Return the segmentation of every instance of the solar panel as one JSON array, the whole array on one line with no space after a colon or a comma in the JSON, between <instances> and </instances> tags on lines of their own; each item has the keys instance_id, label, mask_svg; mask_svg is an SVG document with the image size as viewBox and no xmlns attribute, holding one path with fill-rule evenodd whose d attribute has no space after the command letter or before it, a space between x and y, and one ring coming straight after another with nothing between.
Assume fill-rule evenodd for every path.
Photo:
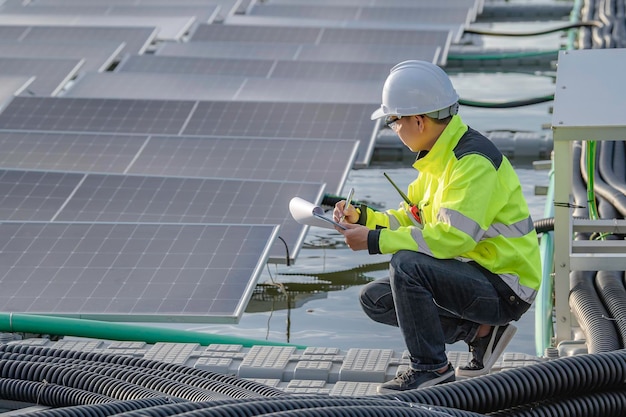
<instances>
[{"instance_id":1,"label":"solar panel","mask_svg":"<svg viewBox=\"0 0 626 417\"><path fill-rule=\"evenodd\" d=\"M416 28L412 30L404 29L356 28L337 28L330 27L323 30L319 39L319 44L361 44L389 46L410 45L433 45L443 47L448 47L451 41L451 34L450 30L440 29L431 30Z\"/></svg>"},{"instance_id":2,"label":"solar panel","mask_svg":"<svg viewBox=\"0 0 626 417\"><path fill-rule=\"evenodd\" d=\"M360 44L405 45L433 45L444 46L450 42L450 31L442 28L436 29L427 29L416 27L411 29L353 28L330 27L274 26L246 25L229 24L223 25L215 25L199 24L191 36L191 42L207 41L216 42L268 42L275 43L322 44L326 43L335 44L341 43Z\"/></svg>"},{"instance_id":3,"label":"solar panel","mask_svg":"<svg viewBox=\"0 0 626 417\"><path fill-rule=\"evenodd\" d=\"M323 7L334 6L359 6L370 7L377 6L400 7L411 7L415 8L426 7L432 7L434 2L431 0L316 0L315 4ZM448 0L436 3L436 7L456 7L477 8L482 4L483 0ZM271 5L303 5L303 0L270 0Z\"/></svg>"},{"instance_id":4,"label":"solar panel","mask_svg":"<svg viewBox=\"0 0 626 417\"><path fill-rule=\"evenodd\" d=\"M298 79L284 79L248 78L240 76L157 73L108 73L89 73L82 76L64 93L64 97L143 99L206 100L232 100L288 102L321 102L328 101L336 103L369 103L376 105L380 100L380 82L342 80L341 81L309 80L305 83Z\"/></svg>"},{"instance_id":5,"label":"solar panel","mask_svg":"<svg viewBox=\"0 0 626 417\"><path fill-rule=\"evenodd\" d=\"M368 44L324 44L322 45L303 45L301 48L297 57L298 60L355 62L365 63L370 62L394 65L399 62L410 59L416 59L436 63L441 59L441 47L433 45L395 46L367 45Z\"/></svg>"},{"instance_id":6,"label":"solar panel","mask_svg":"<svg viewBox=\"0 0 626 417\"><path fill-rule=\"evenodd\" d=\"M318 141L289 139L247 138L185 137L138 136L27 132L0 132L0 168L30 170L52 170L109 173L127 173L166 176L236 178L241 179L307 181L325 183L327 193L340 193L356 155L358 142L346 140L325 140L322 147Z\"/></svg>"},{"instance_id":7,"label":"solar panel","mask_svg":"<svg viewBox=\"0 0 626 417\"><path fill-rule=\"evenodd\" d=\"M279 234L282 239L269 251L272 262L285 262L288 255L291 261L296 258L308 228L294 221L288 210L289 202L293 196L300 196L310 201L320 202L324 191L324 184L305 182L265 181L250 179L232 179L168 177L130 175L64 173L40 171L12 171L0 170L0 220L30 221L111 222L195 223L238 224L277 224L281 226Z\"/></svg>"},{"instance_id":8,"label":"solar panel","mask_svg":"<svg viewBox=\"0 0 626 417\"><path fill-rule=\"evenodd\" d=\"M294 59L300 50L300 46L296 44L276 44L269 42L216 42L209 42L164 43L163 43L156 48L156 55L169 56L193 57L214 58L253 59L253 60L266 59L281 59L285 60Z\"/></svg>"},{"instance_id":9,"label":"solar panel","mask_svg":"<svg viewBox=\"0 0 626 417\"><path fill-rule=\"evenodd\" d=\"M25 5L5 5L2 9L2 14L37 15L46 15L50 16L59 15L74 15L87 16L91 15L102 16L187 16L195 16L199 21L211 23L217 15L217 6L188 6L184 5L170 6L161 5L157 6L145 5L141 6L133 5L112 5L101 3L94 4L94 3L68 5L64 4L52 5L43 5L36 2Z\"/></svg>"},{"instance_id":10,"label":"solar panel","mask_svg":"<svg viewBox=\"0 0 626 417\"><path fill-rule=\"evenodd\" d=\"M156 27L120 27L70 26L66 27L62 26L43 26L21 26L26 30L24 35L21 40L26 43L33 42L65 43L100 42L114 42L117 44L124 43L122 53L139 54L144 53L148 46L155 41L158 30Z\"/></svg>"},{"instance_id":11,"label":"solar panel","mask_svg":"<svg viewBox=\"0 0 626 417\"><path fill-rule=\"evenodd\" d=\"M373 151L375 123L370 120L372 105L365 104L323 103L232 102L200 102L181 134L186 135L215 136L225 137L230 136L249 136L287 138L333 139L351 139L360 141L359 151L355 163L362 166L368 164ZM0 126L3 119L0 113Z\"/></svg>"},{"instance_id":12,"label":"solar panel","mask_svg":"<svg viewBox=\"0 0 626 417\"><path fill-rule=\"evenodd\" d=\"M21 36L25 33L26 29L25 27L13 26L0 26L0 39L3 39L4 41L15 40L15 41L19 40Z\"/></svg>"},{"instance_id":13,"label":"solar panel","mask_svg":"<svg viewBox=\"0 0 626 417\"><path fill-rule=\"evenodd\" d=\"M229 59L222 59L195 57L183 57L179 56L175 57L155 55L129 55L120 62L115 68L115 72L130 72L188 74L223 75L258 77L267 77L275 64L273 60Z\"/></svg>"},{"instance_id":14,"label":"solar panel","mask_svg":"<svg viewBox=\"0 0 626 417\"><path fill-rule=\"evenodd\" d=\"M5 75L11 75L34 76L36 77L28 87L25 94L44 96L49 96L57 94L70 79L74 77L82 65L82 60L76 59L53 59L0 57L0 74Z\"/></svg>"},{"instance_id":15,"label":"solar panel","mask_svg":"<svg viewBox=\"0 0 626 417\"><path fill-rule=\"evenodd\" d=\"M304 82L300 79L282 79L278 78L272 79L249 78L238 92L234 99L246 101L304 102L308 102L357 103L368 103L375 107L379 104L381 86L380 82L346 80L342 81L308 80Z\"/></svg>"},{"instance_id":16,"label":"solar panel","mask_svg":"<svg viewBox=\"0 0 626 417\"><path fill-rule=\"evenodd\" d=\"M180 133L196 104L192 101L160 100L87 99L58 97L15 97L0 114L0 125L3 129L16 130L93 132L98 133L175 134Z\"/></svg>"},{"instance_id":17,"label":"solar panel","mask_svg":"<svg viewBox=\"0 0 626 417\"><path fill-rule=\"evenodd\" d=\"M110 72L97 73L84 73L62 96L67 97L100 98L141 99L166 100L231 100L246 83L246 78L241 76L211 75L155 73Z\"/></svg>"},{"instance_id":18,"label":"solar panel","mask_svg":"<svg viewBox=\"0 0 626 417\"><path fill-rule=\"evenodd\" d=\"M219 5L222 10L230 10L239 7L239 5L244 3L240 0L180 0L175 3L182 6L208 6ZM111 6L125 6L131 3L135 6L145 6L149 7L164 6L172 6L172 0L106 0L106 5ZM41 5L50 6L83 5L98 5L104 2L101 0L37 0L36 2L32 2L29 6L37 6Z\"/></svg>"},{"instance_id":19,"label":"solar panel","mask_svg":"<svg viewBox=\"0 0 626 417\"><path fill-rule=\"evenodd\" d=\"M320 33L320 28L287 27L279 28L272 28L256 26L220 25L202 24L198 24L190 36L190 41L195 42L201 41L222 42L256 42L281 44L283 43L294 44L315 43L319 37Z\"/></svg>"},{"instance_id":20,"label":"solar panel","mask_svg":"<svg viewBox=\"0 0 626 417\"><path fill-rule=\"evenodd\" d=\"M378 82L379 89L389 73L391 66L385 63L375 63L365 62L361 63L345 62L313 61L306 61L302 60L294 61L287 61L281 60L276 62L271 74L271 78L281 78L305 80L322 80L345 81L371 81Z\"/></svg>"},{"instance_id":21,"label":"solar panel","mask_svg":"<svg viewBox=\"0 0 626 417\"><path fill-rule=\"evenodd\" d=\"M355 164L363 166L368 164L372 154L375 138L376 123L370 120L372 104L320 103L286 103L231 101L132 100L110 99L90 99L59 97L15 97L0 114L0 126L6 130L51 131L134 134L148 134L200 136L327 139L344 139L361 141Z\"/></svg>"},{"instance_id":22,"label":"solar panel","mask_svg":"<svg viewBox=\"0 0 626 417\"><path fill-rule=\"evenodd\" d=\"M317 80L354 81L378 81L382 84L389 72L390 66L385 63L360 63L340 62L246 59L211 58L153 55L128 55L115 67L115 72L167 73L178 74L235 75L250 77L258 77Z\"/></svg>"},{"instance_id":23,"label":"solar panel","mask_svg":"<svg viewBox=\"0 0 626 417\"><path fill-rule=\"evenodd\" d=\"M64 27L73 26L136 27L158 27L157 39L167 41L178 41L181 37L187 33L196 20L193 16L173 16L169 17L155 16L92 16L68 15L41 15L13 14L0 14L0 25L60 26Z\"/></svg>"},{"instance_id":24,"label":"solar panel","mask_svg":"<svg viewBox=\"0 0 626 417\"><path fill-rule=\"evenodd\" d=\"M246 13L252 16L268 16L315 19L336 20L345 21L350 20L371 21L410 22L414 24L427 23L470 24L474 15L468 7L453 7L424 6L419 8L403 7L392 7L388 6L380 7L345 6L320 7L319 5L295 5L258 3Z\"/></svg>"},{"instance_id":25,"label":"solar panel","mask_svg":"<svg viewBox=\"0 0 626 417\"><path fill-rule=\"evenodd\" d=\"M385 6L381 7L359 7L356 20L365 21L383 21L413 23L420 22L429 23L469 25L474 19L474 12L466 8L450 8L446 7L442 8L435 6L424 8L392 8Z\"/></svg>"},{"instance_id":26,"label":"solar panel","mask_svg":"<svg viewBox=\"0 0 626 417\"><path fill-rule=\"evenodd\" d=\"M239 320L249 300L266 260L268 249L276 237L278 226L260 225L243 225L100 223L6 223L0 223L0 248L4 265L0 274L0 311L119 321L235 322Z\"/></svg>"},{"instance_id":27,"label":"solar panel","mask_svg":"<svg viewBox=\"0 0 626 417\"><path fill-rule=\"evenodd\" d=\"M0 56L8 57L31 58L68 59L82 59L85 60L80 70L91 71L103 71L111 65L121 52L123 48L123 43L117 42L63 43L64 44L43 42L0 42Z\"/></svg>"},{"instance_id":28,"label":"solar panel","mask_svg":"<svg viewBox=\"0 0 626 417\"><path fill-rule=\"evenodd\" d=\"M29 132L18 131L14 132L0 132L0 167L5 168L33 170L55 170L89 172L101 172L124 173L129 167L147 139L147 136L134 136L95 134L84 134Z\"/></svg>"},{"instance_id":29,"label":"solar panel","mask_svg":"<svg viewBox=\"0 0 626 417\"><path fill-rule=\"evenodd\" d=\"M236 14L228 17L224 21L224 26L244 26L277 28L292 27L324 29L329 28L358 29L405 30L439 31L443 30L452 33L452 42L460 42L464 33L467 24L463 23L451 23L421 22L417 23L406 20L393 21L391 20L348 20L326 19L317 19L296 17L265 16Z\"/></svg>"}]
</instances>

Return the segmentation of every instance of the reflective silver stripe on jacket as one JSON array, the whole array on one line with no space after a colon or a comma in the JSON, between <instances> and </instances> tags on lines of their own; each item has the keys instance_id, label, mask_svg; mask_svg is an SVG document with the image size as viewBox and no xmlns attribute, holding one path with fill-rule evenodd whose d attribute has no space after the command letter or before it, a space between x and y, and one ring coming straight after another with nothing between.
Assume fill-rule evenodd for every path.
<instances>
[{"instance_id":1,"label":"reflective silver stripe on jacket","mask_svg":"<svg viewBox=\"0 0 626 417\"><path fill-rule=\"evenodd\" d=\"M498 236L502 236L506 238L513 238L522 237L531 232L535 228L530 217L508 225L500 223L492 224L485 232L481 228L479 224L470 218L457 211L446 208L441 208L438 213L438 219L443 222L450 225L472 237L475 242L479 242L482 238L494 238Z\"/></svg>"},{"instance_id":2,"label":"reflective silver stripe on jacket","mask_svg":"<svg viewBox=\"0 0 626 417\"><path fill-rule=\"evenodd\" d=\"M538 292L531 288L521 285L519 281L519 276L512 274L497 274L513 291L519 298L528 303L532 304ZM464 257L456 257L457 260L464 262L475 262L473 259Z\"/></svg>"}]
</instances>

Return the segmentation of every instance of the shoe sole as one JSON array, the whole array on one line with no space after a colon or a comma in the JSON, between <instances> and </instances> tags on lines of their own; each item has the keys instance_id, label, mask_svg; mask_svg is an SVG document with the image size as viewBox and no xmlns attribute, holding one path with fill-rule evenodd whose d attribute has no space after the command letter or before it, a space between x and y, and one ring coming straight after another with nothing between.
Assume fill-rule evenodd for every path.
<instances>
[{"instance_id":1,"label":"shoe sole","mask_svg":"<svg viewBox=\"0 0 626 417\"><path fill-rule=\"evenodd\" d=\"M382 385L377 387L377 392L380 394L392 393L396 393L406 391L428 387L445 383L454 382L455 380L455 373L451 370L450 372L446 372L439 377L433 379L423 383L418 387L405 390L399 390L383 388Z\"/></svg>"},{"instance_id":2,"label":"shoe sole","mask_svg":"<svg viewBox=\"0 0 626 417\"><path fill-rule=\"evenodd\" d=\"M476 370L462 369L461 367L457 367L456 371L456 375L460 377L474 377L488 374L495 363L504 352L505 349L517 331L517 327L511 324L509 324L507 328L503 333L500 339L494 348L491 355L486 360L482 369Z\"/></svg>"}]
</instances>

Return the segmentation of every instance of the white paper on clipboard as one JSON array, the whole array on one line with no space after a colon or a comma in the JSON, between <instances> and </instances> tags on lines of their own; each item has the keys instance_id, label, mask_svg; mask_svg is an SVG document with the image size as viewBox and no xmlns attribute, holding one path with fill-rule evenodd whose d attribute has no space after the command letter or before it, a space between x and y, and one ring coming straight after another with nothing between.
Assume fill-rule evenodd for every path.
<instances>
[{"instance_id":1,"label":"white paper on clipboard","mask_svg":"<svg viewBox=\"0 0 626 417\"><path fill-rule=\"evenodd\" d=\"M346 227L336 222L331 218L327 217L322 207L316 205L299 197L293 197L289 204L289 209L292 216L298 223L302 224L330 229L335 229L335 226L345 230Z\"/></svg>"}]
</instances>

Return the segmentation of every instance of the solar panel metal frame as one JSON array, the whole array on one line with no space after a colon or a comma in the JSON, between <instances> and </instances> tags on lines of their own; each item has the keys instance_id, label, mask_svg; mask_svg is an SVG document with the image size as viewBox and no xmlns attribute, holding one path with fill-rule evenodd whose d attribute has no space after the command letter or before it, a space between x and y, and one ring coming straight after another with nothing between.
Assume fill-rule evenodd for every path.
<instances>
[{"instance_id":1,"label":"solar panel metal frame","mask_svg":"<svg viewBox=\"0 0 626 417\"><path fill-rule=\"evenodd\" d=\"M237 323L244 311L264 267L269 249L277 237L278 227L269 225L111 223L79 223L1 222L0 227L0 246L5 267L0 275L0 311L113 321L209 323ZM202 278L210 274L222 273L224 277L211 285Z\"/></svg>"}]
</instances>

